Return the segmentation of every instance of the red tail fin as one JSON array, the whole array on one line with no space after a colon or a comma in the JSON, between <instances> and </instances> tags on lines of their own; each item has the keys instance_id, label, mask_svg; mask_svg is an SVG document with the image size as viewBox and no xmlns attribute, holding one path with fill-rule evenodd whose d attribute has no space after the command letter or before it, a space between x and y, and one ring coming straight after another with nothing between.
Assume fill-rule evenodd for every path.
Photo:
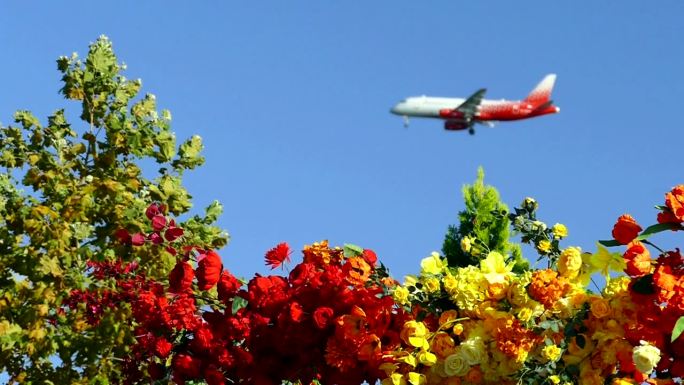
<instances>
[{"instance_id":1,"label":"red tail fin","mask_svg":"<svg viewBox=\"0 0 684 385\"><path fill-rule=\"evenodd\" d=\"M549 74L534 88L526 98L525 101L531 104L536 107L544 104L550 101L550 97L555 83L556 78L556 74Z\"/></svg>"}]
</instances>

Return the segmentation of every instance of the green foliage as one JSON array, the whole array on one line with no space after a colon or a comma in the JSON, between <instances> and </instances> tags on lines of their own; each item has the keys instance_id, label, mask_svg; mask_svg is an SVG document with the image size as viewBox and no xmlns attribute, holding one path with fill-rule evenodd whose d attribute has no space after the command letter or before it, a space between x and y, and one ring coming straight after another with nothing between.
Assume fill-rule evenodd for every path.
<instances>
[{"instance_id":1,"label":"green foliage","mask_svg":"<svg viewBox=\"0 0 684 385\"><path fill-rule=\"evenodd\" d=\"M464 186L462 191L465 202L465 210L458 213L460 225L453 225L449 226L442 249L451 267L464 267L470 265L479 265L479 261L485 258L489 252L496 251L505 255L510 253L510 257L515 263L514 271L520 271L528 269L528 263L522 256L519 246L509 242L509 227L510 223L507 217L508 208L500 199L498 191L494 187L484 184L484 170L479 167L477 180L471 185Z\"/></svg>"},{"instance_id":2,"label":"green foliage","mask_svg":"<svg viewBox=\"0 0 684 385\"><path fill-rule=\"evenodd\" d=\"M139 96L141 80L127 80L107 38L101 37L91 44L85 62L74 55L57 59L57 66L62 76L64 97L80 104L80 122L70 123L64 109L55 110L44 125L30 111L18 111L13 118L16 125L0 126L0 167L5 169L0 178L0 371L7 371L13 380L22 383L118 383L117 358L123 356L133 337L128 308L122 307L107 311L98 326L91 326L80 314L65 316L57 311L72 290L93 287L86 273L86 261L121 258L125 261L138 260L142 271L151 278L165 279L173 259L167 251L151 246L138 248L134 256L130 248L113 240L112 235L118 228L134 232L148 230L140 220L147 206L156 201L167 206L173 215L181 215L190 211L192 198L182 184L182 173L203 164L201 137L194 136L177 147L175 136L170 129L171 114L167 111L158 112L154 95ZM224 246L228 240L227 234L214 225L223 208L216 202L207 208L204 216L195 215L180 225L186 230L184 243L215 249ZM154 180L144 178L140 163L147 158L161 165ZM55 355L62 363L53 364Z\"/></svg>"}]
</instances>

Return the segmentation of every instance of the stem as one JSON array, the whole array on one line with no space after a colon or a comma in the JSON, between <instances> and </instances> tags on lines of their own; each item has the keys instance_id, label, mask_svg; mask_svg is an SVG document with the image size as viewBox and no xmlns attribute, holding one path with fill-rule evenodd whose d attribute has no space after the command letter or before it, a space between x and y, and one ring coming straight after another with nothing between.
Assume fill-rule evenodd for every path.
<instances>
[{"instance_id":1,"label":"stem","mask_svg":"<svg viewBox=\"0 0 684 385\"><path fill-rule=\"evenodd\" d=\"M658 250L661 254L664 254L666 252L651 242L647 240L642 240L642 242L653 247Z\"/></svg>"}]
</instances>

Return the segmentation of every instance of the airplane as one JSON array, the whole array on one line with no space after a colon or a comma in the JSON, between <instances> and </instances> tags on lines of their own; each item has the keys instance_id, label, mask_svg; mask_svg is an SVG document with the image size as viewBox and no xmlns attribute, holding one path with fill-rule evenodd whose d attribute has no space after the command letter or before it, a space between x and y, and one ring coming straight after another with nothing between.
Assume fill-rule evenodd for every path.
<instances>
[{"instance_id":1,"label":"airplane","mask_svg":"<svg viewBox=\"0 0 684 385\"><path fill-rule=\"evenodd\" d=\"M474 124L483 124L492 127L494 121L507 121L525 119L543 115L558 113L561 109L554 105L550 98L556 78L556 74L549 74L535 87L525 99L517 101L503 100L491 100L483 99L487 89L480 89L466 99L460 98L451 98L420 96L405 99L395 105L389 112L404 117L404 126L408 128L409 116L416 117L439 118L445 120L444 128L451 131L468 129L471 135L475 133Z\"/></svg>"}]
</instances>

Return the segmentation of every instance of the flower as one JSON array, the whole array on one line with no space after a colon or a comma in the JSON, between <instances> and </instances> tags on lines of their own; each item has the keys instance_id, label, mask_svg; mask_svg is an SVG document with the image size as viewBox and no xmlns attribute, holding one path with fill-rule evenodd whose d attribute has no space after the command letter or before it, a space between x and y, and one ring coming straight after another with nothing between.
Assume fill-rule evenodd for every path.
<instances>
[{"instance_id":1,"label":"flower","mask_svg":"<svg viewBox=\"0 0 684 385\"><path fill-rule=\"evenodd\" d=\"M550 241L545 239L540 241L539 241L536 247L541 253L546 254L550 252L552 245Z\"/></svg>"},{"instance_id":2,"label":"flower","mask_svg":"<svg viewBox=\"0 0 684 385\"><path fill-rule=\"evenodd\" d=\"M639 241L633 241L628 244L627 249L624 254L623 257L626 263L625 273L633 277L643 276L650 273L652 268L650 254L647 248Z\"/></svg>"},{"instance_id":3,"label":"flower","mask_svg":"<svg viewBox=\"0 0 684 385\"><path fill-rule=\"evenodd\" d=\"M629 243L636 238L642 229L638 224L633 217L628 214L623 214L625 215L620 216L614 226L612 232L612 236L621 244L625 245Z\"/></svg>"},{"instance_id":4,"label":"flower","mask_svg":"<svg viewBox=\"0 0 684 385\"><path fill-rule=\"evenodd\" d=\"M199 290L209 290L219 281L222 270L222 263L219 255L213 251L209 251L205 254L200 256L196 272L198 283Z\"/></svg>"},{"instance_id":5,"label":"flower","mask_svg":"<svg viewBox=\"0 0 684 385\"><path fill-rule=\"evenodd\" d=\"M363 285L367 282L371 274L371 266L366 262L364 258L360 257L350 257L346 262L343 267L343 271L345 275L345 279L349 284L358 286Z\"/></svg>"},{"instance_id":6,"label":"flower","mask_svg":"<svg viewBox=\"0 0 684 385\"><path fill-rule=\"evenodd\" d=\"M457 352L448 356L444 361L444 369L445 373L449 376L463 376L469 371L469 366L464 358L460 353L460 350L457 350Z\"/></svg>"},{"instance_id":7,"label":"flower","mask_svg":"<svg viewBox=\"0 0 684 385\"><path fill-rule=\"evenodd\" d=\"M671 191L666 194L666 205L671 211L674 217L678 219L680 222L684 221L684 185L679 185L674 187Z\"/></svg>"},{"instance_id":8,"label":"flower","mask_svg":"<svg viewBox=\"0 0 684 385\"><path fill-rule=\"evenodd\" d=\"M421 262L421 274L425 275L426 274L440 274L443 270L445 266L445 263L437 252L433 252L431 255L425 258Z\"/></svg>"},{"instance_id":9,"label":"flower","mask_svg":"<svg viewBox=\"0 0 684 385\"><path fill-rule=\"evenodd\" d=\"M192 282L194 278L194 272L190 264L183 261L179 261L169 274L169 291L173 293L180 293L184 292L188 290L192 287Z\"/></svg>"},{"instance_id":10,"label":"flower","mask_svg":"<svg viewBox=\"0 0 684 385\"><path fill-rule=\"evenodd\" d=\"M422 347L428 344L426 338L428 331L426 325L422 322L412 320L405 323L400 335L403 341L412 346L417 347Z\"/></svg>"},{"instance_id":11,"label":"flower","mask_svg":"<svg viewBox=\"0 0 684 385\"><path fill-rule=\"evenodd\" d=\"M282 263L286 261L289 262L290 258L289 256L291 253L289 246L286 242L283 242L268 251L265 255L265 264L271 267L272 270L282 265Z\"/></svg>"},{"instance_id":12,"label":"flower","mask_svg":"<svg viewBox=\"0 0 684 385\"><path fill-rule=\"evenodd\" d=\"M582 266L582 262L581 249L577 247L569 247L562 251L560 256L558 260L558 270L562 276L570 278L576 277L579 271Z\"/></svg>"},{"instance_id":13,"label":"flower","mask_svg":"<svg viewBox=\"0 0 684 385\"><path fill-rule=\"evenodd\" d=\"M559 239L567 237L568 233L567 227L564 225L560 223L556 223L552 228L552 232L554 236L554 237Z\"/></svg>"},{"instance_id":14,"label":"flower","mask_svg":"<svg viewBox=\"0 0 684 385\"><path fill-rule=\"evenodd\" d=\"M556 345L550 344L552 345L547 345L543 348L541 353L543 358L549 361L557 361L561 356L562 352L561 348Z\"/></svg>"},{"instance_id":15,"label":"flower","mask_svg":"<svg viewBox=\"0 0 684 385\"><path fill-rule=\"evenodd\" d=\"M593 296L589 299L590 305L590 310L592 315L597 318L603 318L609 316L612 312L610 305L604 298L600 297L593 297Z\"/></svg>"},{"instance_id":16,"label":"flower","mask_svg":"<svg viewBox=\"0 0 684 385\"><path fill-rule=\"evenodd\" d=\"M656 347L649 344L641 340L641 345L634 348L632 357L635 365L637 369L642 373L646 374L650 374L653 370L660 360L660 350Z\"/></svg>"},{"instance_id":17,"label":"flower","mask_svg":"<svg viewBox=\"0 0 684 385\"><path fill-rule=\"evenodd\" d=\"M565 278L559 277L557 272L549 269L535 271L532 275L532 280L528 288L528 292L531 297L541 303L547 308L551 308L560 298L566 294L569 289L569 284Z\"/></svg>"},{"instance_id":18,"label":"flower","mask_svg":"<svg viewBox=\"0 0 684 385\"><path fill-rule=\"evenodd\" d=\"M402 286L397 286L394 290L393 294L393 298L398 304L403 305L410 303L408 299L409 293L408 289Z\"/></svg>"}]
</instances>

